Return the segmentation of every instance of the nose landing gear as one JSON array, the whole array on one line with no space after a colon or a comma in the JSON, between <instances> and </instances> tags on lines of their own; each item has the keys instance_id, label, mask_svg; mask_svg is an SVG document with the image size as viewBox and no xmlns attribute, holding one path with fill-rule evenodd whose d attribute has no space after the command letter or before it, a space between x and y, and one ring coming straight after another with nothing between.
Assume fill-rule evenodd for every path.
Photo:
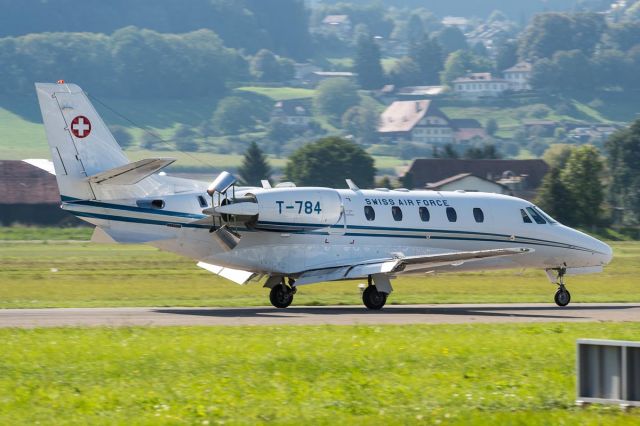
<instances>
[{"instance_id":1,"label":"nose landing gear","mask_svg":"<svg viewBox=\"0 0 640 426\"><path fill-rule=\"evenodd\" d=\"M552 282L558 285L558 289L554 296L554 300L557 305L561 307L567 306L570 302L571 298L570 292L566 289L564 281L564 276L566 272L566 268L562 267L555 270L557 273L557 278L552 279L551 271L546 271L552 281Z\"/></svg>"}]
</instances>

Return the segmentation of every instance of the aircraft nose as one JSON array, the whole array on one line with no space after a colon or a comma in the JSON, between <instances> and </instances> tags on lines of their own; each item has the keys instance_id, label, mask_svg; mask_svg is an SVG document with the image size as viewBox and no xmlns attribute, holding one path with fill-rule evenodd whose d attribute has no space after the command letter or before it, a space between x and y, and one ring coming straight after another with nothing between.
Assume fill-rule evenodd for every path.
<instances>
[{"instance_id":1,"label":"aircraft nose","mask_svg":"<svg viewBox=\"0 0 640 426\"><path fill-rule=\"evenodd\" d=\"M613 252L611 247L607 244L601 241L598 241L600 247L596 250L601 254L602 258L602 264L605 265L609 264L611 261L613 256Z\"/></svg>"}]
</instances>

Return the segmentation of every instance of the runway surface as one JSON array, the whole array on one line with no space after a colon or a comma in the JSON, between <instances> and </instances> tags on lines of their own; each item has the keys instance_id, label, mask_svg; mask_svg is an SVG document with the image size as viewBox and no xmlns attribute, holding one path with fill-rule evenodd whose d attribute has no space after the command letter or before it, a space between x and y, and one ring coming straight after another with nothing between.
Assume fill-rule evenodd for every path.
<instances>
[{"instance_id":1,"label":"runway surface","mask_svg":"<svg viewBox=\"0 0 640 426\"><path fill-rule=\"evenodd\" d=\"M282 310L270 307L210 308L66 308L44 309L0 309L0 327L18 327L23 328L65 326L159 326L214 325L230 326L247 325L320 325L324 324L341 325L370 324L492 323L549 322L640 321L640 304L618 303L592 303L588 304L575 304L562 308L549 304L488 304L420 305L390 305L379 311L369 311L362 307L351 306L299 307L293 306Z\"/></svg>"}]
</instances>

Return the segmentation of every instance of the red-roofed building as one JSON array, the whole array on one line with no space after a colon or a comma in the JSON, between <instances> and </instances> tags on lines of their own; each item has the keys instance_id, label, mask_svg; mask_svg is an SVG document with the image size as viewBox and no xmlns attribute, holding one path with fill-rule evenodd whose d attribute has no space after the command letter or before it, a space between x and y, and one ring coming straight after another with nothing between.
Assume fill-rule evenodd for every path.
<instances>
[{"instance_id":1,"label":"red-roofed building","mask_svg":"<svg viewBox=\"0 0 640 426\"><path fill-rule=\"evenodd\" d=\"M433 105L432 100L418 100L414 101L395 101L381 115L378 131L382 141L388 143L397 143L401 141L407 141L419 143L441 144L452 143L454 139L454 130L449 119L443 112Z\"/></svg>"},{"instance_id":2,"label":"red-roofed building","mask_svg":"<svg viewBox=\"0 0 640 426\"><path fill-rule=\"evenodd\" d=\"M411 187L420 189L429 187L429 184L440 184L448 179L464 174L468 174L506 186L517 196L528 199L535 199L535 192L540 185L543 178L550 168L542 159L520 160L492 159L481 159L477 160L467 159L415 159L408 171L405 180L411 182Z\"/></svg>"}]
</instances>

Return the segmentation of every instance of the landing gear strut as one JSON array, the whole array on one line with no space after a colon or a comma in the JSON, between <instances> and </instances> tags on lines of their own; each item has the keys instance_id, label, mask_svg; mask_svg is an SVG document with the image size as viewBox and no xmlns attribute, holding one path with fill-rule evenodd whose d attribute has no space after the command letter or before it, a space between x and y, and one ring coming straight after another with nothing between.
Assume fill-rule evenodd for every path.
<instances>
[{"instance_id":1,"label":"landing gear strut","mask_svg":"<svg viewBox=\"0 0 640 426\"><path fill-rule=\"evenodd\" d=\"M567 306L570 302L571 298L570 292L565 288L564 280L564 276L566 272L566 268L558 268L557 271L557 279L555 283L558 285L558 289L554 296L554 300L557 305L561 307Z\"/></svg>"},{"instance_id":2,"label":"landing gear strut","mask_svg":"<svg viewBox=\"0 0 640 426\"><path fill-rule=\"evenodd\" d=\"M280 283L271 288L269 297L272 305L277 308L283 309L288 307L292 302L295 294L297 290L294 285L294 281L291 279L289 279L289 286L285 285L284 278Z\"/></svg>"},{"instance_id":3,"label":"landing gear strut","mask_svg":"<svg viewBox=\"0 0 640 426\"><path fill-rule=\"evenodd\" d=\"M363 292L362 297L364 305L369 309L374 310L380 310L385 305L387 298L387 293L381 292L377 290L376 286L372 284L372 279L369 275L368 281L368 285Z\"/></svg>"}]
</instances>

